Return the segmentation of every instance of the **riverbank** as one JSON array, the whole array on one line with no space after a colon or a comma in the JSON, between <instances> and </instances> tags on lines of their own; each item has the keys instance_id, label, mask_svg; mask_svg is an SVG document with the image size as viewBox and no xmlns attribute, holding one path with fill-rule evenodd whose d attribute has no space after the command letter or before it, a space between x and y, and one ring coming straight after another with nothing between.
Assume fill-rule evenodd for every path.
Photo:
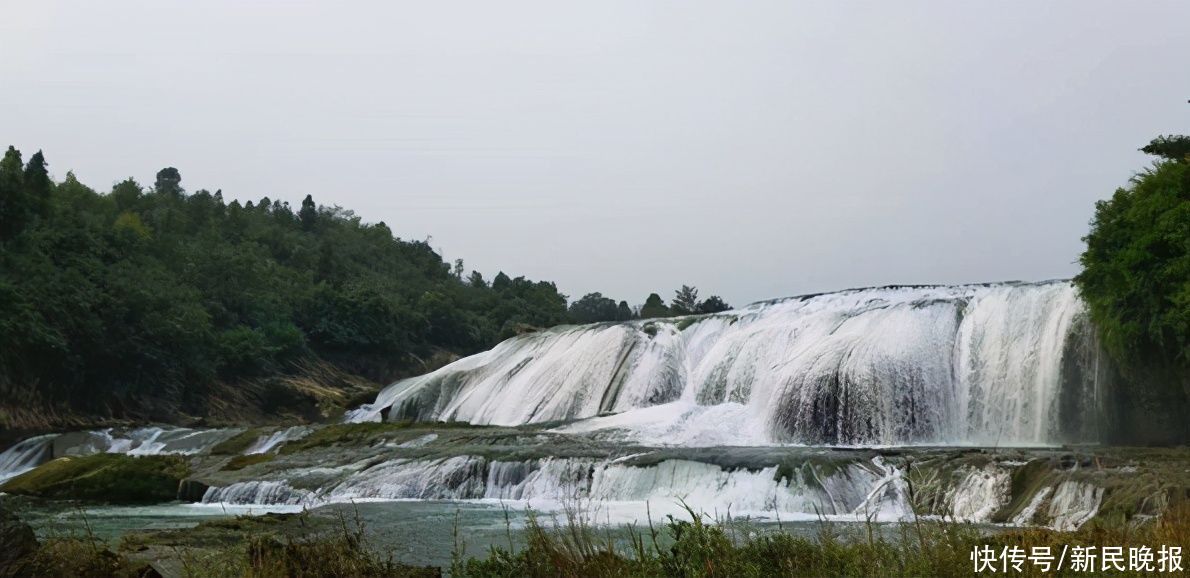
<instances>
[{"instance_id":1,"label":"riverbank","mask_svg":"<svg viewBox=\"0 0 1190 578\"><path fill-rule=\"evenodd\" d=\"M1098 520L1075 531L989 527L959 522L918 518L895 524L843 524L827 521L797 525L758 525L747 519L712 519L693 512L643 525L613 529L597 525L573 510L558 518L519 512L511 515L526 522L515 526L506 510L503 528L489 527L481 552L467 544L476 535L457 512L444 531L432 535L449 558L440 557L435 564L408 563L405 551L426 551L424 545L378 534L359 508L228 518L203 522L192 528L129 533L114 544L98 538L89 528L30 542L27 531L20 542L10 542L0 576L38 575L139 576L439 576L446 572L453 576L842 576L909 575L966 576L974 571L970 552L1019 548L1028 553L1044 547L1059 553L1071 547L1150 547L1155 554L1166 547L1190 545L1190 509L1184 503L1159 518L1123 525ZM1047 571L1027 557L1013 576L1081 575L1066 557ZM1109 573L1120 576L1147 575L1160 572L1156 556L1148 572L1137 569ZM4 516L4 536L22 535L22 527L9 516Z\"/></svg>"}]
</instances>

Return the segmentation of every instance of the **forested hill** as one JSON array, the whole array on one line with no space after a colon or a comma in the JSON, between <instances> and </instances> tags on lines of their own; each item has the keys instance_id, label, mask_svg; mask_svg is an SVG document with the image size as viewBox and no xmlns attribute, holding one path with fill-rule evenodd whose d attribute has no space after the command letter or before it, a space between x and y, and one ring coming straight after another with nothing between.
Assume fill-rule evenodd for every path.
<instances>
[{"instance_id":1,"label":"forested hill","mask_svg":"<svg viewBox=\"0 0 1190 578\"><path fill-rule=\"evenodd\" d=\"M62 423L61 414L157 419L211 414L213 405L281 405L292 391L278 391L277 377L323 377L301 382L314 392L328 380L381 382L424 370L444 357L479 351L520 330L567 322L567 300L552 283L499 274L489 284L477 272L464 277L461 262L451 268L426 242L401 240L383 223L367 224L347 209L319 206L308 196L298 209L267 198L252 203L225 202L220 192L184 192L177 169L163 169L150 189L129 178L102 195L68 174L62 183L52 183L40 151L23 164L21 154L10 146L0 169L0 429Z\"/></svg>"}]
</instances>

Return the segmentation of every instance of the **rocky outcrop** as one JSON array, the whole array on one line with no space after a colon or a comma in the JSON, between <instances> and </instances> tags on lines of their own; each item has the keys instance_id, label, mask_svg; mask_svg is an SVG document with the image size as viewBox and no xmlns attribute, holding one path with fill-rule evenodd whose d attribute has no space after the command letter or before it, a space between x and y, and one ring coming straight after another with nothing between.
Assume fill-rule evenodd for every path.
<instances>
[{"instance_id":1,"label":"rocky outcrop","mask_svg":"<svg viewBox=\"0 0 1190 578\"><path fill-rule=\"evenodd\" d=\"M184 479L178 484L177 499L180 501L193 503L200 502L210 486L204 483L194 479Z\"/></svg>"},{"instance_id":2,"label":"rocky outcrop","mask_svg":"<svg viewBox=\"0 0 1190 578\"><path fill-rule=\"evenodd\" d=\"M0 500L0 544L4 545L0 549L0 578L14 577L22 575L21 566L21 561L35 553L38 548L38 542L31 527L21 521L5 507L4 503Z\"/></svg>"}]
</instances>

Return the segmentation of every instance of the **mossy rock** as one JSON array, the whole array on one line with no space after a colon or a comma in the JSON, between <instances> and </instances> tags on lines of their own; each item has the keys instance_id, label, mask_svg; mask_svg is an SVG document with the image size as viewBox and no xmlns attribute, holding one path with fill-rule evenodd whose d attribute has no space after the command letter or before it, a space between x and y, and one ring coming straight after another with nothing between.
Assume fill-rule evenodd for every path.
<instances>
[{"instance_id":1,"label":"mossy rock","mask_svg":"<svg viewBox=\"0 0 1190 578\"><path fill-rule=\"evenodd\" d=\"M399 432L420 431L431 432L445 430L478 430L491 429L492 426L470 424L465 422L418 422L407 420L396 422L376 422L333 424L320 428L304 438L285 444L278 452L283 455L289 455L316 448L338 445L363 446L370 445Z\"/></svg>"},{"instance_id":2,"label":"mossy rock","mask_svg":"<svg viewBox=\"0 0 1190 578\"><path fill-rule=\"evenodd\" d=\"M236 471L252 465L268 462L273 460L276 455L267 453L261 453L259 454L241 455L231 458L226 465L223 466L222 470L229 471Z\"/></svg>"},{"instance_id":3,"label":"mossy rock","mask_svg":"<svg viewBox=\"0 0 1190 578\"><path fill-rule=\"evenodd\" d=\"M189 467L183 458L176 456L153 456L133 457L121 454L97 454L87 456L58 458L11 479L0 487L0 491L15 494L35 496L50 499L73 499L123 504L159 503L175 500L180 481L189 474Z\"/></svg>"},{"instance_id":4,"label":"mossy rock","mask_svg":"<svg viewBox=\"0 0 1190 578\"><path fill-rule=\"evenodd\" d=\"M262 434L261 430L257 429L248 429L228 439L213 446L209 452L213 455L236 455L241 454L249 448Z\"/></svg>"}]
</instances>

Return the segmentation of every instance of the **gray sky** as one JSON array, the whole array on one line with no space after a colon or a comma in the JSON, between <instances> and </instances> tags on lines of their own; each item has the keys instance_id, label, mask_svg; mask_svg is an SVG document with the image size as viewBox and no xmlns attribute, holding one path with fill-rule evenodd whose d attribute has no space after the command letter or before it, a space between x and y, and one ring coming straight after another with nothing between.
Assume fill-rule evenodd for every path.
<instances>
[{"instance_id":1,"label":"gray sky","mask_svg":"<svg viewBox=\"0 0 1190 578\"><path fill-rule=\"evenodd\" d=\"M1158 133L1190 132L1189 2L1135 2L609 2L462 2L4 1L0 23L0 140L29 152L44 148L56 178L72 168L82 181L102 190L128 175L150 184L158 167L177 165L189 190L222 188L226 197L298 201L309 192L319 203L344 205L371 221L385 220L401 238L426 238L449 259L460 257L490 278L499 270L554 281L573 298L594 290L634 304L688 282L739 305L758 299L866 285L1071 277L1094 204L1149 161L1136 149Z\"/></svg>"}]
</instances>

